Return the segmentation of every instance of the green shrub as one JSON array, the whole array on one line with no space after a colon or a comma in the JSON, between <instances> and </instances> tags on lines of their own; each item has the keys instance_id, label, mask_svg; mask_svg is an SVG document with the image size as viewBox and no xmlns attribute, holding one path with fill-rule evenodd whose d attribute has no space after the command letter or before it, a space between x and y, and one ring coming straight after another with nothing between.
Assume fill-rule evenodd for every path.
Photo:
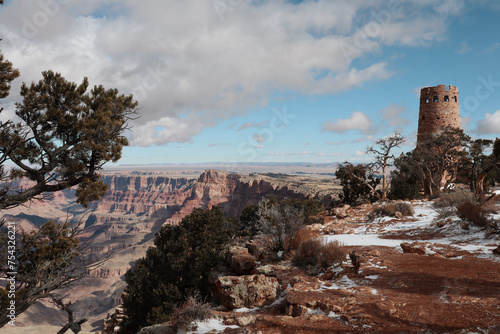
<instances>
[{"instance_id":1,"label":"green shrub","mask_svg":"<svg viewBox=\"0 0 500 334\"><path fill-rule=\"evenodd\" d=\"M196 209L176 226L164 225L156 235L154 242L155 246L148 249L145 257L136 261L130 270L124 275L127 285L123 303L128 318L121 333L135 333L142 327L168 321L173 311L189 296L198 293L204 298L212 295L208 279L208 275L211 269L217 265L223 250L231 239L234 231L230 222L224 216L221 207L214 207L210 210Z\"/></svg>"},{"instance_id":2,"label":"green shrub","mask_svg":"<svg viewBox=\"0 0 500 334\"><path fill-rule=\"evenodd\" d=\"M404 200L417 199L421 197L420 190L419 192L419 187L414 180L410 181L409 182L407 178L395 175L393 179L391 179L391 186L390 191L388 197L393 200L399 199Z\"/></svg>"},{"instance_id":3,"label":"green shrub","mask_svg":"<svg viewBox=\"0 0 500 334\"><path fill-rule=\"evenodd\" d=\"M243 209L239 219L239 223L237 234L243 237L254 237L258 232L258 223L259 219L258 210L258 204L251 204Z\"/></svg>"},{"instance_id":4,"label":"green shrub","mask_svg":"<svg viewBox=\"0 0 500 334\"><path fill-rule=\"evenodd\" d=\"M352 205L354 206L375 201L376 199L373 193L372 189L376 189L378 184L380 183L380 179L376 178L372 175L368 175L369 173L367 166L362 164L354 165L348 162L339 165L335 173L337 178L342 186L342 192L339 196L342 201L346 204Z\"/></svg>"},{"instance_id":5,"label":"green shrub","mask_svg":"<svg viewBox=\"0 0 500 334\"><path fill-rule=\"evenodd\" d=\"M287 198L283 200L282 199L282 203L291 205L297 209L303 211L304 215L304 224L309 225L318 223L323 224L324 222L324 217L317 217L318 213L325 210L324 205L317 199L309 199L303 200Z\"/></svg>"}]
</instances>

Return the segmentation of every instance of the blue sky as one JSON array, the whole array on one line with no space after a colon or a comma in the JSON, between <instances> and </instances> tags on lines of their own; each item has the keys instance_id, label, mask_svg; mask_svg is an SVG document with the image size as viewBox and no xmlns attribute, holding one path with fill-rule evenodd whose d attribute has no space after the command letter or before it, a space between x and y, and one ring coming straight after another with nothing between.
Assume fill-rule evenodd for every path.
<instances>
[{"instance_id":1,"label":"blue sky","mask_svg":"<svg viewBox=\"0 0 500 334\"><path fill-rule=\"evenodd\" d=\"M500 134L500 2L491 0L395 1L321 1L179 0L138 2L130 0L110 1L90 0L83 3L69 0L9 1L0 10L0 50L21 70L21 78L16 81L1 118L12 118L18 89L22 81L38 80L43 70L52 69L77 82L86 76L94 83L117 88L125 94L133 93L140 103L141 115L127 134L132 145L125 149L121 164L189 163L206 162L320 162L366 161L371 158L362 153L375 140L399 131L407 137L407 144L400 149L406 151L413 149L417 128L419 92L420 87L449 84L459 87L463 129L473 137L494 138Z\"/></svg>"}]
</instances>

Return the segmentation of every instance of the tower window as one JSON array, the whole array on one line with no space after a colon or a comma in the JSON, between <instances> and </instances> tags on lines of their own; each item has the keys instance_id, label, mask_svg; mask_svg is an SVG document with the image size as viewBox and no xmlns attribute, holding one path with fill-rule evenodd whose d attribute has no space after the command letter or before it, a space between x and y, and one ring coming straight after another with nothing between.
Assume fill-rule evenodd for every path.
<instances>
[{"instance_id":1,"label":"tower window","mask_svg":"<svg viewBox=\"0 0 500 334\"><path fill-rule=\"evenodd\" d=\"M425 103L429 103L430 102L429 97L426 97L425 99Z\"/></svg>"},{"instance_id":2,"label":"tower window","mask_svg":"<svg viewBox=\"0 0 500 334\"><path fill-rule=\"evenodd\" d=\"M433 102L438 102L438 97L436 94L433 98Z\"/></svg>"},{"instance_id":3,"label":"tower window","mask_svg":"<svg viewBox=\"0 0 500 334\"><path fill-rule=\"evenodd\" d=\"M449 102L449 97L450 96L446 95L444 97L444 102Z\"/></svg>"},{"instance_id":4,"label":"tower window","mask_svg":"<svg viewBox=\"0 0 500 334\"><path fill-rule=\"evenodd\" d=\"M437 117L438 121L440 118L438 115Z\"/></svg>"},{"instance_id":5,"label":"tower window","mask_svg":"<svg viewBox=\"0 0 500 334\"><path fill-rule=\"evenodd\" d=\"M457 97L455 96L453 98L455 103L456 101L457 103Z\"/></svg>"},{"instance_id":6,"label":"tower window","mask_svg":"<svg viewBox=\"0 0 500 334\"><path fill-rule=\"evenodd\" d=\"M422 118L422 120L425 120L425 115L423 115Z\"/></svg>"}]
</instances>

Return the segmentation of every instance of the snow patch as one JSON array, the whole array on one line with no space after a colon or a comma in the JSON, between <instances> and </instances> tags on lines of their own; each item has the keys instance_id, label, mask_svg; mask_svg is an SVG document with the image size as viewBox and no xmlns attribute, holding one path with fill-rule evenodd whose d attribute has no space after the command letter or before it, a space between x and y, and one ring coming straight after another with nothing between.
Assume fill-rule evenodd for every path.
<instances>
[{"instance_id":1,"label":"snow patch","mask_svg":"<svg viewBox=\"0 0 500 334\"><path fill-rule=\"evenodd\" d=\"M179 330L177 334L205 334L210 332L211 331L215 330L219 332L223 331L228 328L233 329L239 328L239 326L233 325L223 325L223 324L222 320L215 319L211 319L206 321L201 322L197 322L196 325L198 326L196 330L187 332Z\"/></svg>"},{"instance_id":2,"label":"snow patch","mask_svg":"<svg viewBox=\"0 0 500 334\"><path fill-rule=\"evenodd\" d=\"M325 312L324 312L320 309L319 308L315 309L309 309L309 307L306 311L306 314L319 315L326 315Z\"/></svg>"},{"instance_id":3,"label":"snow patch","mask_svg":"<svg viewBox=\"0 0 500 334\"><path fill-rule=\"evenodd\" d=\"M331 318L340 318L340 315L339 315L332 311L330 311L330 312L327 316Z\"/></svg>"},{"instance_id":4,"label":"snow patch","mask_svg":"<svg viewBox=\"0 0 500 334\"><path fill-rule=\"evenodd\" d=\"M337 241L347 246L383 246L396 248L400 250L400 244L404 242L415 242L428 243L434 246L439 244L448 245L461 250L476 254L478 256L496 260L491 251L497 247L496 240L485 238L485 230L475 226L470 226L468 230L464 230L459 226L460 220L458 217L449 224L441 228L435 224L435 220L438 214L432 207L433 202L428 202L416 202L412 204L415 212L413 219L416 221L401 221L388 217L378 218L375 222L369 223L360 223L360 226L354 229L354 234L344 234L328 235L324 237L326 241ZM432 234L438 233L447 237L436 239L421 239L411 240L402 238L396 239L386 239L382 237L392 232L402 232L408 235L417 235L421 232L428 232ZM427 247L427 254L434 254L435 251ZM493 216L496 219L500 219L500 213ZM370 263L371 267L382 268L374 264Z\"/></svg>"}]
</instances>

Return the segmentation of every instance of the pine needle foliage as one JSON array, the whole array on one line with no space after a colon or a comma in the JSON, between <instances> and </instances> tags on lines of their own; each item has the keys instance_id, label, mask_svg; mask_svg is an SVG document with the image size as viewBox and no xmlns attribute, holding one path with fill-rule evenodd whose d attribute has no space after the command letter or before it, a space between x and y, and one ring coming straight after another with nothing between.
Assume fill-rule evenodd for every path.
<instances>
[{"instance_id":1,"label":"pine needle foliage","mask_svg":"<svg viewBox=\"0 0 500 334\"><path fill-rule=\"evenodd\" d=\"M178 225L164 225L154 239L155 247L150 247L147 252L146 257L138 260L125 276L127 287L123 302L129 320L124 326L122 333L135 333L142 327L168 321L173 311L184 302L187 297L199 293L203 299L212 296L208 280L209 271L218 264L223 250L233 236L234 230L230 220L226 219L220 207L214 207L208 210L197 208Z\"/></svg>"}]
</instances>

